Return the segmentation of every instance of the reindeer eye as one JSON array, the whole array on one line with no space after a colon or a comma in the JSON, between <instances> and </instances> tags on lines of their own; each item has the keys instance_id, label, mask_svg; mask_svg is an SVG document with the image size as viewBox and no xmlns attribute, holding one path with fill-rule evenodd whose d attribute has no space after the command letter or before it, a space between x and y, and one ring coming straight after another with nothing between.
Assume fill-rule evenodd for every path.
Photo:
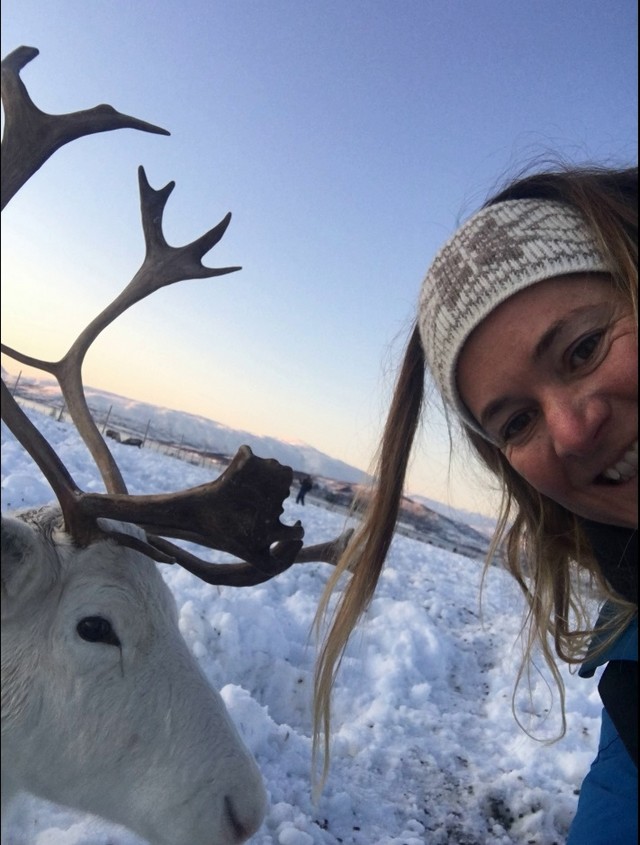
<instances>
[{"instance_id":1,"label":"reindeer eye","mask_svg":"<svg viewBox=\"0 0 640 845\"><path fill-rule=\"evenodd\" d=\"M121 645L120 641L114 631L110 622L104 618L99 616L90 616L80 620L76 629L80 637L84 640L90 642L100 642L117 646Z\"/></svg>"}]
</instances>

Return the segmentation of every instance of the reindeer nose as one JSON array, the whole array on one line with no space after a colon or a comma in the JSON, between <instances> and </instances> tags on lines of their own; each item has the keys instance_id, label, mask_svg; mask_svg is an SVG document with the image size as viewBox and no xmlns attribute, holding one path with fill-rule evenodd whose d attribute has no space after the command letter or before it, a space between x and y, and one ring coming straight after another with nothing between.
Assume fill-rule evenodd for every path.
<instances>
[{"instance_id":1,"label":"reindeer nose","mask_svg":"<svg viewBox=\"0 0 640 845\"><path fill-rule=\"evenodd\" d=\"M239 845L244 842L258 830L262 822L264 815L263 810L256 805L253 804L239 808L235 805L232 798L227 795L224 799L224 809L225 815L232 837L230 841L230 845Z\"/></svg>"}]
</instances>

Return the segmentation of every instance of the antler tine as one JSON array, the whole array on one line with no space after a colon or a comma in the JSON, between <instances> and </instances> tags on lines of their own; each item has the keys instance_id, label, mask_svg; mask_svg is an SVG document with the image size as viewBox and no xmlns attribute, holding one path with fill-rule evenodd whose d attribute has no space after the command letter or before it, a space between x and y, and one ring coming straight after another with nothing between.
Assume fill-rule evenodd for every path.
<instances>
[{"instance_id":1,"label":"antler tine","mask_svg":"<svg viewBox=\"0 0 640 845\"><path fill-rule=\"evenodd\" d=\"M217 586L231 586L238 587L253 586L265 582L287 570L296 561L296 556L302 545L302 540L280 541L272 548L268 568L260 569L245 562L224 564L215 564L207 563L186 551L163 539L147 535L152 547L162 553L164 558L156 558L162 562L178 564L206 583Z\"/></svg>"},{"instance_id":2,"label":"antler tine","mask_svg":"<svg viewBox=\"0 0 640 845\"><path fill-rule=\"evenodd\" d=\"M353 529L349 529L332 541L309 546L303 546L302 540L293 540L279 541L271 548L268 569L258 568L244 562L239 563L217 564L208 563L163 538L147 534L147 543L129 535L116 533L112 535L120 542L144 553L161 563L177 563L205 582L217 586L232 586L236 587L253 586L264 582L284 572L294 564L302 564L320 562L336 565L353 534Z\"/></svg>"},{"instance_id":3,"label":"antler tine","mask_svg":"<svg viewBox=\"0 0 640 845\"><path fill-rule=\"evenodd\" d=\"M167 130L117 111L109 105L99 105L91 109L60 115L47 114L36 107L20 78L20 71L40 53L36 48L21 46L11 53L1 62L2 97L5 113L5 125L2 146L2 169L1 208L5 206L15 194L55 151L69 142L83 136L123 128L131 128L155 134L170 135Z\"/></svg>"},{"instance_id":4,"label":"antler tine","mask_svg":"<svg viewBox=\"0 0 640 845\"><path fill-rule=\"evenodd\" d=\"M354 533L354 529L351 528L346 530L334 540L324 543L308 546L302 546L294 561L296 563L323 562L336 565L346 548Z\"/></svg>"},{"instance_id":5,"label":"antler tine","mask_svg":"<svg viewBox=\"0 0 640 845\"><path fill-rule=\"evenodd\" d=\"M220 268L209 268L202 265L201 260L222 238L231 220L231 213L227 214L216 226L191 243L179 248L168 246L162 231L162 221L165 207L168 199L175 186L175 182L168 183L163 189L155 190L149 185L144 168L140 165L138 172L143 228L147 250L142 270L146 269L146 283L149 289L138 279L136 283L141 293L139 299L160 288L181 280L207 278L226 274L240 270L239 266Z\"/></svg>"}]
</instances>

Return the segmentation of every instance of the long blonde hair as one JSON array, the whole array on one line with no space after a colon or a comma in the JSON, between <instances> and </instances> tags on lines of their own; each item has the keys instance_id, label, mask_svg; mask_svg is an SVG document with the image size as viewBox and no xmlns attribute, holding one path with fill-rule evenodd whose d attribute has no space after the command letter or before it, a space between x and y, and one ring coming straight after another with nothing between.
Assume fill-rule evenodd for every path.
<instances>
[{"instance_id":1,"label":"long blonde hair","mask_svg":"<svg viewBox=\"0 0 640 845\"><path fill-rule=\"evenodd\" d=\"M555 658L571 663L581 662L593 630L585 597L585 576L590 588L587 593L611 600L617 609L609 623L610 636L615 637L637 609L609 590L576 516L533 489L510 465L499 449L462 424L462 429L481 461L499 480L503 495L497 525L486 566L490 564L499 545L505 549L506 566L518 583L526 599L525 656L516 681L517 688L535 646L539 646L559 690L564 734L564 689ZM393 537L411 452L424 404L425 359L417 327L413 327L403 359L377 456L374 489L368 496L364 516L328 582L316 615L316 629L320 631L327 616L331 596L345 573L352 574L332 613L330 629L321 646L316 667L314 709L314 762L323 751L322 784L328 771L331 724L331 693L345 648L353 629L371 601ZM616 169L600 167L578 168L565 167L521 177L491 198L484 206L511 199L537 198L560 201L575 207L586 219L614 270L611 283L632 303L637 318L637 168Z\"/></svg>"}]
</instances>

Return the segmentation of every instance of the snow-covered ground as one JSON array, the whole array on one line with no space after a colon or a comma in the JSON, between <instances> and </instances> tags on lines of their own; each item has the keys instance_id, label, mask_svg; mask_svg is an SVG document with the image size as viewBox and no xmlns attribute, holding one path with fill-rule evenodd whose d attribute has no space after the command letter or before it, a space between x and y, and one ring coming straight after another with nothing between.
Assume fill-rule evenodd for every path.
<instances>
[{"instance_id":1,"label":"snow-covered ground","mask_svg":"<svg viewBox=\"0 0 640 845\"><path fill-rule=\"evenodd\" d=\"M298 565L265 585L242 589L209 587L175 566L162 571L179 604L181 631L212 685L220 689L231 714L262 771L270 799L270 812L251 845L551 845L563 843L576 806L578 789L596 749L600 714L597 679L584 681L566 671L568 734L553 746L533 740L518 727L511 712L512 687L519 658L517 638L521 620L521 602L514 584L504 572L492 568L485 588L481 618L479 608L480 564L474 561L398 535L366 621L349 646L335 693L333 753L329 780L317 806L312 799L310 783L310 705L314 652L309 626L329 571L324 564ZM20 799L8 814L5 845L140 845L140 840L124 829L32 798ZM159 492L210 481L206 470L156 452L112 444L132 493ZM51 501L51 494L40 473L2 426L2 510ZM85 450L69 425L32 413L83 489L102 489ZM517 699L518 716L539 738L553 737L560 725L559 704L542 675L535 675L531 698L523 692ZM284 523L302 519L309 544L334 537L344 528L344 518L309 503L303 507L290 498L285 503Z\"/></svg>"}]
</instances>

